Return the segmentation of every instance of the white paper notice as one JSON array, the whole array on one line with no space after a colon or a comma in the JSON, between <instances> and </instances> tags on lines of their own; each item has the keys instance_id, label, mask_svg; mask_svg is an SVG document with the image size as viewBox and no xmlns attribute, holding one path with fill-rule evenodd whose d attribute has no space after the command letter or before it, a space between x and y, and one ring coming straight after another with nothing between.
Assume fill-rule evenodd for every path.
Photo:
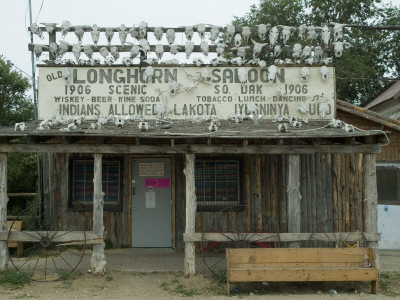
<instances>
[{"instance_id":1,"label":"white paper notice","mask_svg":"<svg viewBox=\"0 0 400 300\"><path fill-rule=\"evenodd\" d=\"M154 190L153 192L145 192L146 208L156 208L156 198Z\"/></svg>"}]
</instances>

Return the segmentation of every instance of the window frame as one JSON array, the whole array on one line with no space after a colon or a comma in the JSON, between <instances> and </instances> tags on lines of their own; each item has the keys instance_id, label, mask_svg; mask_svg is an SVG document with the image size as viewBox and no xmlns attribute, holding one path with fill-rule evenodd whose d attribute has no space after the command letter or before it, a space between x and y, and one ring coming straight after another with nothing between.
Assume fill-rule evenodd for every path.
<instances>
[{"instance_id":1,"label":"window frame","mask_svg":"<svg viewBox=\"0 0 400 300\"><path fill-rule=\"evenodd\" d=\"M377 189L378 201L378 205L400 205L400 163L388 163L390 162L381 163L377 162L376 165L377 174L376 172L377 180ZM389 171L393 170L397 172L397 179L396 177L397 183L397 200L387 199L381 199L379 196L378 175L378 171L384 171L385 169Z\"/></svg>"},{"instance_id":2,"label":"window frame","mask_svg":"<svg viewBox=\"0 0 400 300\"><path fill-rule=\"evenodd\" d=\"M214 198L214 203L210 204L211 203L203 204L197 200L196 203L198 213L199 212L213 212L223 210L228 208L235 211L241 211L244 209L243 204L244 199L243 195L244 195L243 189L244 185L243 178L243 158L240 156L211 156L213 157L205 156L200 156L195 158L195 177L196 179L196 164L200 161L207 161L211 162L226 161L233 160L238 162L238 174L236 187L238 190L239 197L235 203L231 203L234 201L229 201L229 203L224 203L221 201L217 201L216 202ZM197 186L196 188L196 200L197 198ZM197 185L195 180L195 187ZM215 169L214 172L215 175Z\"/></svg>"},{"instance_id":3,"label":"window frame","mask_svg":"<svg viewBox=\"0 0 400 300\"><path fill-rule=\"evenodd\" d=\"M94 164L94 159L91 157L69 157L68 178L68 206L71 211L93 211L93 200L85 202L79 201L73 199L74 195L74 163L78 161L90 161ZM104 158L103 156L102 163L102 170L105 162L112 161L118 161L119 165L119 177L118 200L112 202L104 201L103 209L106 211L115 212L122 211L123 195L123 157L110 157Z\"/></svg>"}]
</instances>

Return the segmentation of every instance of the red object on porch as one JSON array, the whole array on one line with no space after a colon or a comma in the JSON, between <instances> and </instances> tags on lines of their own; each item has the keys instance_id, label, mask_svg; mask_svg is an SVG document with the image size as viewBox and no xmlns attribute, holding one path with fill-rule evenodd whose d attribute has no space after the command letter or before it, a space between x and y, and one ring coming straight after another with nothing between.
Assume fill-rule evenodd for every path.
<instances>
[{"instance_id":1,"label":"red object on porch","mask_svg":"<svg viewBox=\"0 0 400 300\"><path fill-rule=\"evenodd\" d=\"M217 246L217 245L221 243L217 241L213 241L209 243L206 245L205 246L203 241L201 242L202 248L202 253L205 253ZM276 241L272 242L272 246L269 245L265 242L258 241L254 241L254 243L263 248L275 248L276 244L275 242ZM206 232L209 233L218 233L216 232ZM271 232L261 232L264 233L273 233ZM222 232L225 233L233 233L231 232ZM255 231L250 233L254 233L255 235Z\"/></svg>"}]
</instances>

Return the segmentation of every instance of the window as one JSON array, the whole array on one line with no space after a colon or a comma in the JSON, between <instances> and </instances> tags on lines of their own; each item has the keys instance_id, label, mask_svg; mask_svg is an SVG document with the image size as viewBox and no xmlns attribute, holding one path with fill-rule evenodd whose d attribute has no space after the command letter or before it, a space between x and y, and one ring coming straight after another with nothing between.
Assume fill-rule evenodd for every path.
<instances>
[{"instance_id":1,"label":"window","mask_svg":"<svg viewBox=\"0 0 400 300\"><path fill-rule=\"evenodd\" d=\"M378 204L391 205L400 205L400 164L377 164L377 178L378 200Z\"/></svg>"},{"instance_id":2,"label":"window","mask_svg":"<svg viewBox=\"0 0 400 300\"><path fill-rule=\"evenodd\" d=\"M217 159L208 159L196 158L195 167L195 182L197 202L197 207L198 211L215 210L219 210L228 207L242 204L241 181L241 158Z\"/></svg>"},{"instance_id":3,"label":"window","mask_svg":"<svg viewBox=\"0 0 400 300\"><path fill-rule=\"evenodd\" d=\"M70 208L78 210L92 210L93 198L93 189L94 163L93 159L71 159L70 164ZM103 159L102 164L102 189L105 194L104 197L104 210L118 211L121 210L122 194L122 164L121 159Z\"/></svg>"}]
</instances>

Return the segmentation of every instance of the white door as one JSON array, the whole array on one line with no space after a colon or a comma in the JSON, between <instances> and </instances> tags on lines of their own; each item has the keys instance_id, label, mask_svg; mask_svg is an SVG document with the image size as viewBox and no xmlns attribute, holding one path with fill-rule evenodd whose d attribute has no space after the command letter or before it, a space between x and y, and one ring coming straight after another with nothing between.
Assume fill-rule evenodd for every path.
<instances>
[{"instance_id":1,"label":"white door","mask_svg":"<svg viewBox=\"0 0 400 300\"><path fill-rule=\"evenodd\" d=\"M132 158L132 247L172 247L172 219L171 208L171 158Z\"/></svg>"}]
</instances>

